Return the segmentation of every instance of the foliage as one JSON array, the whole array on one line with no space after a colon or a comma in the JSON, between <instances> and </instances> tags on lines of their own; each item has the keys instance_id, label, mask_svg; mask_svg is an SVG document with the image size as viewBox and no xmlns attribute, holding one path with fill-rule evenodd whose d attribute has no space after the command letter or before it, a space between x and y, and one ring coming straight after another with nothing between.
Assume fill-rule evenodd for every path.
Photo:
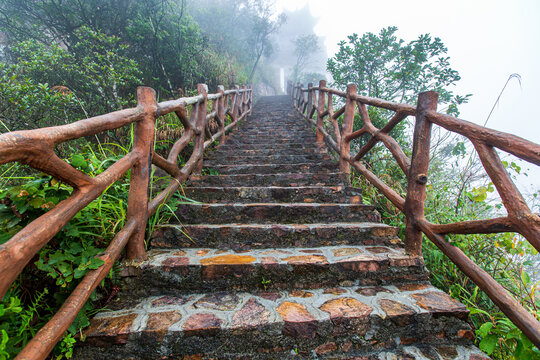
<instances>
[{"instance_id":1,"label":"foliage","mask_svg":"<svg viewBox=\"0 0 540 360\"><path fill-rule=\"evenodd\" d=\"M389 27L381 30L379 34L365 33L361 37L356 34L348 36L348 40L339 42L339 49L335 56L328 61L327 68L334 80L336 86L344 87L349 83L356 84L359 93L369 96L397 102L415 103L417 94L429 90L437 90L440 102L450 104L447 113L457 115L457 105L467 101L469 95L463 96L455 95L448 88L460 80L459 73L450 67L449 59L446 55L447 49L439 38L432 38L430 34L420 35L417 40L407 43L402 39L398 39L396 35L397 27Z\"/></svg>"},{"instance_id":2,"label":"foliage","mask_svg":"<svg viewBox=\"0 0 540 360\"><path fill-rule=\"evenodd\" d=\"M467 220L475 220L496 217L502 204L493 196L494 186L486 177L478 161L471 166L464 162L468 155L462 139L458 138L447 138L440 143L437 140L432 148L429 178L425 208L427 219L434 223L449 223ZM424 238L423 249L424 258L433 284L467 305L471 313L470 317L477 330L477 339L479 347L495 359L537 359L540 355L538 351L522 333L469 278L432 243ZM540 301L537 297L538 283L534 283L523 269L532 265L528 256L536 254L535 249L526 241L511 233L485 235L457 235L447 236L448 241L459 248L473 261L486 271L512 294L531 313L540 319ZM367 165L378 177L403 196L406 192L406 178L389 153L380 149L375 149L372 161ZM353 184L364 188L364 201L376 205L386 223L399 227L402 235L405 223L403 214L398 210L376 189L357 173L352 173ZM520 166L510 161L504 163L511 174L517 174L521 172Z\"/></svg>"},{"instance_id":3,"label":"foliage","mask_svg":"<svg viewBox=\"0 0 540 360\"><path fill-rule=\"evenodd\" d=\"M118 37L110 36L83 27L75 32L79 40L69 52L57 45L48 46L32 41L25 41L15 45L9 49L10 58L15 65L11 66L14 72L42 84L51 84L60 92L76 99L80 107L78 111L86 114L97 115L117 110L132 104L133 96L133 89L140 84L140 72L136 63L127 56L127 46L120 44Z\"/></svg>"},{"instance_id":4,"label":"foliage","mask_svg":"<svg viewBox=\"0 0 540 360\"><path fill-rule=\"evenodd\" d=\"M69 121L65 114L72 113L77 113L78 105L72 93L64 93L52 88L46 83L38 83L21 73L17 66L4 63L0 63L0 132L5 132L43 127L60 124Z\"/></svg>"},{"instance_id":5,"label":"foliage","mask_svg":"<svg viewBox=\"0 0 540 360\"><path fill-rule=\"evenodd\" d=\"M200 2L181 0L137 0L133 1L113 0L89 0L82 2L78 0L5 0L0 5L0 30L5 34L8 47L23 40L49 45L61 45L69 54L75 54L79 43L87 41L80 34L81 29L118 39L118 43L127 45L127 49L121 49L122 55L138 64L144 83L155 88L160 97L175 96L195 87L197 83L207 83L212 89L219 83L228 86L241 82L256 68L261 55L270 53L272 48L269 37L281 22L281 18L275 19L271 0L238 0L232 1L208 0Z\"/></svg>"}]
</instances>

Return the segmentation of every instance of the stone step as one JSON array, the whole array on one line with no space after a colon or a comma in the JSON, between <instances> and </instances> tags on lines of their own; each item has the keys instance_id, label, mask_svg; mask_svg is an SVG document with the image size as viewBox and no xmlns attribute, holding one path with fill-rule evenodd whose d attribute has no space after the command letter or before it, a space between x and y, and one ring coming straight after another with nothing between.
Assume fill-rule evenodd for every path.
<instances>
[{"instance_id":1,"label":"stone step","mask_svg":"<svg viewBox=\"0 0 540 360\"><path fill-rule=\"evenodd\" d=\"M287 173L319 173L325 171L337 172L339 168L339 164L332 162L312 162L308 163L288 164L254 164L232 165L214 165L209 167L218 174L264 174Z\"/></svg>"},{"instance_id":2,"label":"stone step","mask_svg":"<svg viewBox=\"0 0 540 360\"><path fill-rule=\"evenodd\" d=\"M161 294L150 296L130 304L117 303L112 305L113 311L103 311L96 316L84 333L86 339L75 353L74 359L238 359L344 359L378 360L385 359L423 359L488 360L480 351L472 346L468 337L475 335L466 320L469 314L466 307L430 285L409 286L345 287L281 291L192 293L174 296Z\"/></svg>"},{"instance_id":3,"label":"stone step","mask_svg":"<svg viewBox=\"0 0 540 360\"><path fill-rule=\"evenodd\" d=\"M309 154L307 155L281 155L259 156L223 156L219 158L206 160L206 164L209 166L225 164L282 164L286 163L291 164L320 161L321 162L328 162L333 159L328 155L316 154Z\"/></svg>"},{"instance_id":4,"label":"stone step","mask_svg":"<svg viewBox=\"0 0 540 360\"><path fill-rule=\"evenodd\" d=\"M376 211L374 206L361 204L332 204L310 203L256 203L252 204L238 203L224 204L220 203L210 204L200 204L188 203L179 205L175 214L177 219L183 224L188 224L251 223L259 223L263 224L276 223L286 224L297 223L362 222L380 222L380 214Z\"/></svg>"},{"instance_id":5,"label":"stone step","mask_svg":"<svg viewBox=\"0 0 540 360\"><path fill-rule=\"evenodd\" d=\"M253 249L240 252L229 250L202 248L164 249L154 249L148 252L148 259L130 271L139 275L128 279L124 282L124 287L134 298L143 296L161 294L173 295L193 291L203 291L275 289L319 288L326 287L361 285L381 285L413 283L425 283L428 279L422 257L408 256L403 249L378 246L351 246L300 248Z\"/></svg>"},{"instance_id":6,"label":"stone step","mask_svg":"<svg viewBox=\"0 0 540 360\"><path fill-rule=\"evenodd\" d=\"M378 223L333 223L331 224L216 224L178 225L170 224L157 226L151 237L151 247L156 248L191 248L196 247L226 249L231 249L236 251L249 250L257 248L290 247L345 246L351 245L382 246L391 247L402 246L402 242L397 236L397 228Z\"/></svg>"},{"instance_id":7,"label":"stone step","mask_svg":"<svg viewBox=\"0 0 540 360\"><path fill-rule=\"evenodd\" d=\"M229 139L226 140L225 144L235 143L238 144L245 144L250 145L255 144L259 144L262 142L281 144L295 143L316 144L316 139L286 138L273 138L269 139L251 138L245 138L239 137L241 138L235 138L234 141Z\"/></svg>"},{"instance_id":8,"label":"stone step","mask_svg":"<svg viewBox=\"0 0 540 360\"><path fill-rule=\"evenodd\" d=\"M318 147L306 148L302 148L294 149L296 148L276 149L250 149L246 150L239 147L240 148L226 149L222 149L220 148L211 153L208 159L214 159L218 160L222 157L241 156L260 156L283 155L299 155L322 154L327 154L327 151Z\"/></svg>"},{"instance_id":9,"label":"stone step","mask_svg":"<svg viewBox=\"0 0 540 360\"><path fill-rule=\"evenodd\" d=\"M328 185L333 186L344 185L348 180L346 175L342 173L333 173L321 172L319 173L286 173L264 174L236 174L216 175L194 176L190 177L189 185L192 186L202 185L207 186L315 186Z\"/></svg>"},{"instance_id":10,"label":"stone step","mask_svg":"<svg viewBox=\"0 0 540 360\"><path fill-rule=\"evenodd\" d=\"M259 187L228 187L218 186L216 187L185 187L183 190L187 198L206 203L229 203L233 202L252 203L267 203L271 202L280 203L362 203L362 194L359 188L339 186L330 186L276 187L269 186Z\"/></svg>"},{"instance_id":11,"label":"stone step","mask_svg":"<svg viewBox=\"0 0 540 360\"><path fill-rule=\"evenodd\" d=\"M247 144L237 145L231 144L227 141L226 143L218 146L216 150L222 150L227 151L239 149L250 150L255 150L262 149L260 150L277 149L303 149L307 150L314 149L322 149L326 151L328 150L322 145L310 143L292 143L272 144L274 143Z\"/></svg>"}]
</instances>

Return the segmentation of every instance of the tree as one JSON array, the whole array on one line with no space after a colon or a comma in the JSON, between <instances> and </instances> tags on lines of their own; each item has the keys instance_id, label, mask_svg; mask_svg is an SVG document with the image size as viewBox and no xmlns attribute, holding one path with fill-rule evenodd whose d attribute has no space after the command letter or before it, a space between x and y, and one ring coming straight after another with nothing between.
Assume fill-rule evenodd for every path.
<instances>
[{"instance_id":1,"label":"tree","mask_svg":"<svg viewBox=\"0 0 540 360\"><path fill-rule=\"evenodd\" d=\"M253 19L252 26L252 33L248 41L251 52L254 56L255 60L251 69L249 77L249 82L251 82L261 58L264 55L269 56L273 51L271 39L271 35L277 32L281 25L286 21L286 17L284 14L280 14L276 20L272 19L273 13L270 4L265 1L260 1L254 4L259 16Z\"/></svg>"},{"instance_id":2,"label":"tree","mask_svg":"<svg viewBox=\"0 0 540 360\"><path fill-rule=\"evenodd\" d=\"M309 57L320 50L319 42L319 38L314 34L308 34L299 36L293 40L295 48L296 62L294 66L293 65L291 80L295 83L299 81L303 74L303 71L310 61Z\"/></svg>"},{"instance_id":3,"label":"tree","mask_svg":"<svg viewBox=\"0 0 540 360\"><path fill-rule=\"evenodd\" d=\"M334 84L343 88L349 83L355 83L360 94L392 101L414 103L418 93L429 90L436 90L439 94L439 102L449 104L446 112L458 115L457 105L466 102L470 95L463 96L455 95L448 88L454 85L460 78L459 73L450 67L447 49L439 38L432 38L430 34L420 35L417 39L407 43L402 39L396 38L397 27L389 27L381 30L378 35L368 32L360 37L356 34L348 36L348 41L340 41L337 54L328 61L327 68L334 80Z\"/></svg>"}]
</instances>

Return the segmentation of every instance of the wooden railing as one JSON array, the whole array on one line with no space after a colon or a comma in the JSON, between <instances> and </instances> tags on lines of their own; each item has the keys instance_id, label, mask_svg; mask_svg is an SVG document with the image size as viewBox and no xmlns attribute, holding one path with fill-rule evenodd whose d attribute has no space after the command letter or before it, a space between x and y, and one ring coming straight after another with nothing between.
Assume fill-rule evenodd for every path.
<instances>
[{"instance_id":1,"label":"wooden railing","mask_svg":"<svg viewBox=\"0 0 540 360\"><path fill-rule=\"evenodd\" d=\"M325 143L340 156L340 170L349 174L351 165L361 174L404 214L406 219L405 246L408 253L419 256L422 252L422 239L423 233L481 289L536 346L540 348L540 323L494 279L461 251L445 239L444 234L481 234L507 232L518 232L529 241L536 250L540 251L540 217L532 213L523 197L511 179L495 149L497 148L540 167L540 145L516 136L486 128L454 117L436 112L438 95L435 91L418 94L417 106L396 103L359 95L354 84L348 85L345 92L327 88L325 80L320 82L318 87L288 84L287 91L292 97L294 105L304 117L316 127L318 142ZM466 221L448 224L433 224L424 218L424 210L430 150L431 130L433 123L465 137L473 144L486 171L498 192L507 211L507 216L488 220ZM382 181L359 161L380 141L390 151L407 178L408 185L405 199ZM408 116L415 116L415 121L411 159L408 158L395 139L388 133ZM375 128L369 117L367 105L392 111L394 115L382 129ZM363 135L371 136L366 144L354 155L350 155L351 141ZM353 129L354 117L357 110L363 121L362 129ZM333 105L333 96L343 99L344 106L335 112ZM324 122L328 119L333 129L333 136L326 131ZM337 121L342 115L341 124Z\"/></svg>"},{"instance_id":2,"label":"wooden railing","mask_svg":"<svg viewBox=\"0 0 540 360\"><path fill-rule=\"evenodd\" d=\"M218 139L224 140L226 132L252 111L252 88L245 87L225 91L221 85L217 94L207 94L207 86L199 83L197 96L157 103L155 91L147 87L138 87L137 92L138 107L119 111L75 122L67 125L0 134L0 164L15 162L23 163L50 175L73 188L71 196L22 229L8 241L0 246L0 299L4 296L9 287L32 258L82 209L98 197L113 183L119 179L131 169L131 173L127 217L124 228L117 233L104 253L98 256L105 263L99 268L88 272L55 315L35 336L19 354L16 359L45 359L63 335L98 285L106 276L125 247L126 257L131 260L141 260L146 258L144 235L148 218L155 213L160 205L167 201L190 175L201 171L205 149ZM76 169L55 154L55 147L64 142L120 128L131 124L134 126L134 141L132 150L101 174L92 178ZM167 158L162 157L154 152L154 132L156 119L173 111L185 128L182 136L173 145ZM164 170L172 177L168 186L153 199L148 199L149 174L151 163ZM193 140L193 153L181 169L177 164L179 153ZM209 119L215 119L219 125L219 130L212 134L209 125ZM207 112L208 102L212 102L211 112ZM230 118L230 123L225 127L226 116Z\"/></svg>"}]
</instances>

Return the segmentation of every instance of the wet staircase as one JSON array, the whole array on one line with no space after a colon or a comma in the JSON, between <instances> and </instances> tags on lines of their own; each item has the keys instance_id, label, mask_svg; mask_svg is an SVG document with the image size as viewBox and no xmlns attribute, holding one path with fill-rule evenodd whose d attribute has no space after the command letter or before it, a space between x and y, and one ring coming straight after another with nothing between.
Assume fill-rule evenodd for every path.
<instances>
[{"instance_id":1,"label":"wet staircase","mask_svg":"<svg viewBox=\"0 0 540 360\"><path fill-rule=\"evenodd\" d=\"M380 216L373 206L362 204L361 190L349 186L347 177L339 171L337 163L316 140L314 132L291 106L289 96L261 98L252 113L204 163L210 175L193 177L184 189L186 196L199 202L180 205L176 212L177 222L162 226L153 234L148 260L124 271L126 275L121 296L109 308L96 316L85 333L86 341L77 349L75 358L82 359L435 359L487 360L471 343L474 335L467 321L468 312L466 307L430 285L422 257L407 256L394 228L380 223Z\"/></svg>"}]
</instances>

